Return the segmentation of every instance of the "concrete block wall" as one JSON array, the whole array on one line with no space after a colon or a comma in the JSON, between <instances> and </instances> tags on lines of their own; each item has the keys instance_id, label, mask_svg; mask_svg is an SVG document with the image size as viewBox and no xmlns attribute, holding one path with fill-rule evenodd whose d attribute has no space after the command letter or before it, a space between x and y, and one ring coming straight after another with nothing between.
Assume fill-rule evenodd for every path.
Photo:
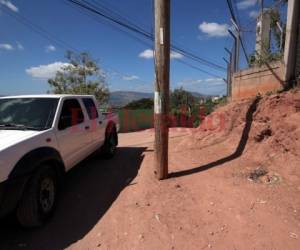
<instances>
[{"instance_id":1,"label":"concrete block wall","mask_svg":"<svg viewBox=\"0 0 300 250\"><path fill-rule=\"evenodd\" d=\"M279 90L283 88L284 80L283 82L284 70L284 66L282 62L276 62L265 66L259 67L255 67L244 70L238 72L233 75L232 86L232 100L237 100L251 97L255 96L259 93L262 94L266 94L267 92Z\"/></svg>"},{"instance_id":2,"label":"concrete block wall","mask_svg":"<svg viewBox=\"0 0 300 250\"><path fill-rule=\"evenodd\" d=\"M297 42L296 57L295 75L296 77L300 77L300 16L298 19L298 27Z\"/></svg>"}]
</instances>

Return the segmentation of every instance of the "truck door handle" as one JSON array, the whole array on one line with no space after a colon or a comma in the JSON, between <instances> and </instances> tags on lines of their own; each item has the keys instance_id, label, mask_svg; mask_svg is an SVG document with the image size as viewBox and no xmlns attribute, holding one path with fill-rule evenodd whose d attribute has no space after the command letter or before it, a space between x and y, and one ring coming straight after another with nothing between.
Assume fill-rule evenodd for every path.
<instances>
[{"instance_id":1,"label":"truck door handle","mask_svg":"<svg viewBox=\"0 0 300 250\"><path fill-rule=\"evenodd\" d=\"M89 130L91 128L89 126L85 126L85 130Z\"/></svg>"}]
</instances>

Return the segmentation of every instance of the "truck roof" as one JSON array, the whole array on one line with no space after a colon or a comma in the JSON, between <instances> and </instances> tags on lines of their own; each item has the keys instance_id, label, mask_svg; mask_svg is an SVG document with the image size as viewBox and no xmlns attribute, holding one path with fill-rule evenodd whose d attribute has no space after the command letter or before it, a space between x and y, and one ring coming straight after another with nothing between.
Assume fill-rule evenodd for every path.
<instances>
[{"instance_id":1,"label":"truck roof","mask_svg":"<svg viewBox=\"0 0 300 250\"><path fill-rule=\"evenodd\" d=\"M71 97L93 97L93 95L81 95L65 94L38 94L36 95L20 95L10 96L6 96L0 97L0 99L13 98L54 98Z\"/></svg>"}]
</instances>

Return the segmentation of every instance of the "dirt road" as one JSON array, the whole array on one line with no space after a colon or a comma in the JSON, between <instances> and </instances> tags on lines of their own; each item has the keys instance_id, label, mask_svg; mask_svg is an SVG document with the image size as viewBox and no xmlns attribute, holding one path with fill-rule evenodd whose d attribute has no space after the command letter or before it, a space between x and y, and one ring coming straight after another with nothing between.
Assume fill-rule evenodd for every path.
<instances>
[{"instance_id":1,"label":"dirt road","mask_svg":"<svg viewBox=\"0 0 300 250\"><path fill-rule=\"evenodd\" d=\"M171 153L170 164L172 172L193 168L203 164L205 171L199 171L161 182L155 180L152 173L153 153L152 143L153 137L152 132L142 132L120 135L120 147L115 159L107 161L93 157L80 165L67 176L65 187L59 201L56 213L52 220L43 228L29 231L20 229L17 225L10 223L1 229L0 249L107 249L272 249L298 249L300 242L300 214L299 205L300 185L296 191L284 184L273 186L252 183L241 175L235 175L235 169L247 163L238 159L207 169L207 164L230 153L234 149L220 144L206 150L200 156L189 152L176 152L176 146L183 140L185 132L172 132L171 137Z\"/></svg>"}]
</instances>

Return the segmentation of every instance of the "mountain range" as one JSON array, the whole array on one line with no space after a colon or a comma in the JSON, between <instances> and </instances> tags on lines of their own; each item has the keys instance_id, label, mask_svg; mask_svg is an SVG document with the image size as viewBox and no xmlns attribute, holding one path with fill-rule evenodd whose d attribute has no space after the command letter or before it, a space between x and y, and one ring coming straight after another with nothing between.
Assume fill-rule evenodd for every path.
<instances>
[{"instance_id":1,"label":"mountain range","mask_svg":"<svg viewBox=\"0 0 300 250\"><path fill-rule=\"evenodd\" d=\"M152 93L139 92L131 91L114 91L116 92L111 92L110 95L109 104L115 107L120 107L124 106L130 102L145 98L153 98L154 94ZM192 95L198 98L209 98L210 96L196 92L190 92Z\"/></svg>"}]
</instances>

